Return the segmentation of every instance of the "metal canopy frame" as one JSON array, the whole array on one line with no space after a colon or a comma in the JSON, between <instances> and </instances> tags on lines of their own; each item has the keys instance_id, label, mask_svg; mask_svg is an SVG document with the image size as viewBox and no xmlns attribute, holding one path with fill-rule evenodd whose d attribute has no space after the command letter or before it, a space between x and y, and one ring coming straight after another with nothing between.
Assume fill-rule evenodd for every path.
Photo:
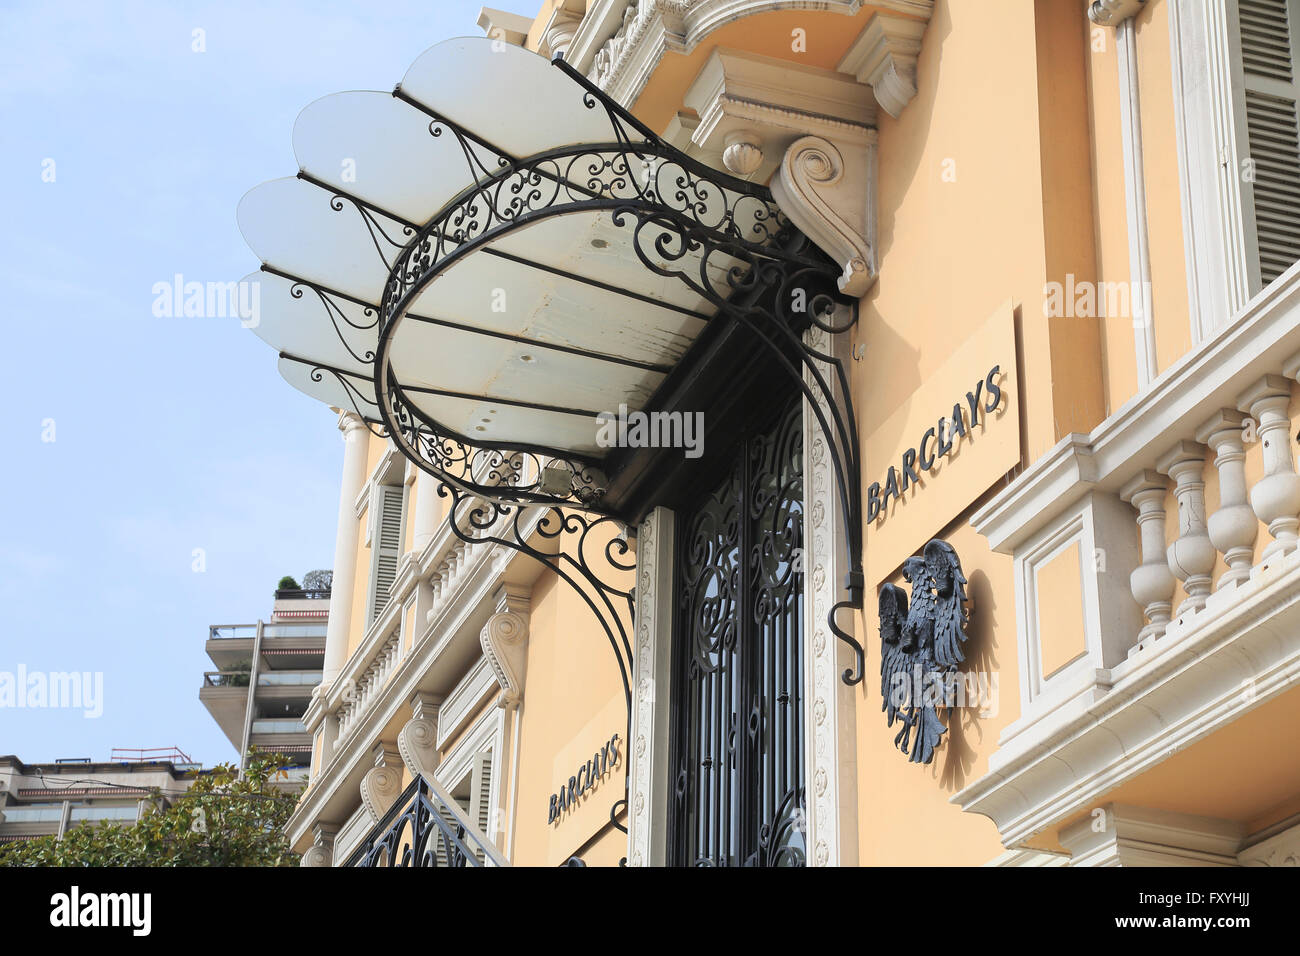
<instances>
[{"instance_id":1,"label":"metal canopy frame","mask_svg":"<svg viewBox=\"0 0 1300 956\"><path fill-rule=\"evenodd\" d=\"M357 363L373 363L373 377L281 352L281 357L308 367L313 382L332 375L374 434L390 437L406 458L439 481L439 495L450 498L449 520L454 533L467 542L492 542L528 555L552 569L581 595L603 626L616 657L631 721L632 591L602 578L608 571L631 572L626 514L604 500L608 483L602 460L567 449L517 442L483 444L431 418L411 401L411 394L439 394L593 418L596 411L412 386L401 382L391 366L394 331L405 321L425 323L667 374L670 367L477 327L411 311L414 300L430 283L475 251L710 322L738 322L797 384L826 439L840 502L848 553L847 599L831 607L828 627L856 651L856 673L844 671L843 680L856 684L863 676L863 647L835 622L839 609L863 607L861 475L857 426L844 362L809 345L802 334L813 325L834 336L856 324L858 303L838 292L840 269L788 223L765 186L742 181L694 160L654 133L559 56L551 62L571 78L585 108L605 111L612 132L609 142L560 147L522 158L511 154L396 88L392 94L428 116L428 134L455 138L473 182L424 224L415 223L301 171L297 176L327 192L332 210L354 208L390 273L379 305L264 265L263 270L291 281L291 296L316 295L341 340ZM646 270L678 280L718 310L710 315L491 247L493 241L548 218L595 211L607 213L613 225L632 229L632 248ZM378 331L378 348L358 353L348 344L345 328ZM611 527L619 531L594 559L589 545ZM361 325L340 306L343 301L361 307ZM664 399L662 386L644 408L653 412ZM725 289L709 278L724 266ZM838 307L849 314L839 325L830 319ZM380 217L400 226L395 235ZM610 810L615 820L625 798Z\"/></svg>"}]
</instances>

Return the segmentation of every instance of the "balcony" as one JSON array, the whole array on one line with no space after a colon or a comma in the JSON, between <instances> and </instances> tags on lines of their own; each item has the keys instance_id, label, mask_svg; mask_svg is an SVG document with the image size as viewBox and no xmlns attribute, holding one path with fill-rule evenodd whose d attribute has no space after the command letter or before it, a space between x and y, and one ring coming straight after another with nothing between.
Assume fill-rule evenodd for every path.
<instances>
[{"instance_id":1,"label":"balcony","mask_svg":"<svg viewBox=\"0 0 1300 956\"><path fill-rule=\"evenodd\" d=\"M301 718L263 718L253 720L251 726L251 733L255 735L273 735L306 734L306 728Z\"/></svg>"},{"instance_id":2,"label":"balcony","mask_svg":"<svg viewBox=\"0 0 1300 956\"><path fill-rule=\"evenodd\" d=\"M952 797L964 808L993 818L1008 848L1045 834L1077 831L1084 814L1103 803L1162 806L1195 817L1214 817L1232 806L1229 823L1242 826L1242 840L1266 827L1300 780L1300 757L1287 730L1300 718L1300 490L1290 410L1300 369L1300 268L1292 268L1235 317L1089 434L1068 436L971 518L994 550L1014 556L1021 716L1003 731L985 775ZM1274 740L1265 780L1258 774L1260 740Z\"/></svg>"},{"instance_id":3,"label":"balcony","mask_svg":"<svg viewBox=\"0 0 1300 956\"><path fill-rule=\"evenodd\" d=\"M275 589L274 595L275 601L294 601L305 600L316 601L329 600L331 595L331 589L305 589L301 588L293 589Z\"/></svg>"},{"instance_id":4,"label":"balcony","mask_svg":"<svg viewBox=\"0 0 1300 956\"><path fill-rule=\"evenodd\" d=\"M327 623L323 621L307 622L267 623L262 626L261 654L264 660L274 659L281 668L303 670L318 669L323 660ZM246 665L251 661L256 643L258 624L211 625L205 651L219 670L233 670Z\"/></svg>"}]
</instances>

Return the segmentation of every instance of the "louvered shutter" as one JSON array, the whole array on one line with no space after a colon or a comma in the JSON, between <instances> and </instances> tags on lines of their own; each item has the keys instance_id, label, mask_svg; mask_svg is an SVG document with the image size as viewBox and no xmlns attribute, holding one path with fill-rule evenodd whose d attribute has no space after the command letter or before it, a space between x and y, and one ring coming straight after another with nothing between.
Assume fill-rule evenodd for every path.
<instances>
[{"instance_id":1,"label":"louvered shutter","mask_svg":"<svg viewBox=\"0 0 1300 956\"><path fill-rule=\"evenodd\" d=\"M399 486L381 486L377 488L376 502L377 506L376 523L372 540L374 551L374 567L370 616L371 623L380 615L388 603L390 589L395 580L402 547L403 488Z\"/></svg>"},{"instance_id":2,"label":"louvered shutter","mask_svg":"<svg viewBox=\"0 0 1300 956\"><path fill-rule=\"evenodd\" d=\"M471 816L480 830L487 838L495 841L498 836L490 829L492 812L491 789L493 772L491 751L486 751L477 757L475 771L471 780L473 791L474 812ZM481 864L486 856L481 849L476 849L476 854Z\"/></svg>"},{"instance_id":3,"label":"louvered shutter","mask_svg":"<svg viewBox=\"0 0 1300 956\"><path fill-rule=\"evenodd\" d=\"M450 855L450 850L454 848L454 844L449 844L446 834L456 834L459 826L458 822L449 810L440 803L436 803L437 810L445 825L445 832L440 829L437 839L437 866L447 868ZM462 841L468 845L471 841L466 839ZM467 810L462 804L461 808Z\"/></svg>"},{"instance_id":4,"label":"louvered shutter","mask_svg":"<svg viewBox=\"0 0 1300 956\"><path fill-rule=\"evenodd\" d=\"M1298 0L1238 0L1245 106L1250 156L1254 165L1253 204L1262 280L1266 286L1300 257L1300 131L1296 116L1300 92L1296 79L1295 61Z\"/></svg>"}]
</instances>

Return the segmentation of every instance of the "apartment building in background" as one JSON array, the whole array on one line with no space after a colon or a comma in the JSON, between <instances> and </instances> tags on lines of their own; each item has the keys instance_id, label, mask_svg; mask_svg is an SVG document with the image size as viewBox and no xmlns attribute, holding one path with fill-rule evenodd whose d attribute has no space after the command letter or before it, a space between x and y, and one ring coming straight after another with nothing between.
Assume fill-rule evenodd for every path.
<instances>
[{"instance_id":1,"label":"apartment building in background","mask_svg":"<svg viewBox=\"0 0 1300 956\"><path fill-rule=\"evenodd\" d=\"M133 826L144 811L144 804L156 788L166 805L190 788L203 767L175 748L160 748L152 750L114 750L109 761L95 761L88 758L62 759L46 763L25 763L14 755L0 756L0 843L26 840L48 835L63 835L70 827L108 823Z\"/></svg>"},{"instance_id":2,"label":"apartment building in background","mask_svg":"<svg viewBox=\"0 0 1300 956\"><path fill-rule=\"evenodd\" d=\"M301 788L306 781L311 739L302 721L314 689L320 683L330 605L329 573L313 572L300 588L276 589L270 619L253 623L210 626L205 650L216 669L205 673L199 697L240 756L241 765L251 747L283 754L292 761L276 785L293 789Z\"/></svg>"},{"instance_id":3,"label":"apartment building in background","mask_svg":"<svg viewBox=\"0 0 1300 956\"><path fill-rule=\"evenodd\" d=\"M1284 0L543 0L534 19L484 9L480 36L431 41L394 89L325 96L302 111L291 134L299 169L248 192L237 214L260 267L262 336L289 383L334 410L344 442L331 612L309 662L267 656L265 628L211 641L219 669L250 657L267 670L320 670L320 684L284 717L248 689L224 688L232 743L281 718L310 746L310 780L287 830L305 865L1295 865L1300 853L1300 153L1300 2Z\"/></svg>"}]
</instances>

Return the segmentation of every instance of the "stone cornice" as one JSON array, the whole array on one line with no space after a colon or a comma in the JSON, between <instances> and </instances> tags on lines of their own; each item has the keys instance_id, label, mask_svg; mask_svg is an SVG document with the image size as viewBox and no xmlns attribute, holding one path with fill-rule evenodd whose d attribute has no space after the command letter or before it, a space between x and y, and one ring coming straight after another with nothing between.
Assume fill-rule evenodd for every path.
<instances>
[{"instance_id":1,"label":"stone cornice","mask_svg":"<svg viewBox=\"0 0 1300 956\"><path fill-rule=\"evenodd\" d=\"M860 0L639 0L635 5L624 0L593 3L572 41L570 60L625 106L634 102L667 51L689 54L704 38L721 27L753 15L784 10L822 11L854 16L866 5ZM872 5L885 14L928 22L933 10L933 0L883 0Z\"/></svg>"}]
</instances>

